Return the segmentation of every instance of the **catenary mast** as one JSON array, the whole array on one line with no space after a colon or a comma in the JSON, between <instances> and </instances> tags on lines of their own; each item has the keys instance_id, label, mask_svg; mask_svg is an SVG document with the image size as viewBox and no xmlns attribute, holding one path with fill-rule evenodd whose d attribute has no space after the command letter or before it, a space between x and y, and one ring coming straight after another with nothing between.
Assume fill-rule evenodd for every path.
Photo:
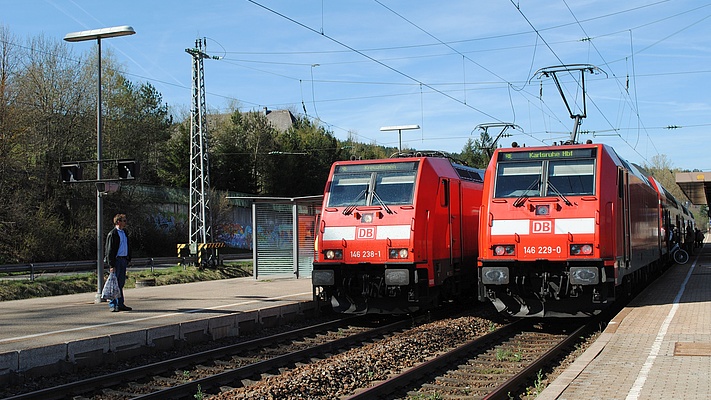
<instances>
[{"instance_id":1,"label":"catenary mast","mask_svg":"<svg viewBox=\"0 0 711 400\"><path fill-rule=\"evenodd\" d=\"M202 50L206 47L206 40L197 39L194 48L184 50L193 57L192 70L192 94L190 140L190 175L189 179L190 189L189 207L190 211L189 242L191 247L197 244L205 244L210 241L211 231L211 218L209 206L209 190L210 184L209 171L208 138L206 118L206 109L203 58L219 59L209 55Z\"/></svg>"}]
</instances>

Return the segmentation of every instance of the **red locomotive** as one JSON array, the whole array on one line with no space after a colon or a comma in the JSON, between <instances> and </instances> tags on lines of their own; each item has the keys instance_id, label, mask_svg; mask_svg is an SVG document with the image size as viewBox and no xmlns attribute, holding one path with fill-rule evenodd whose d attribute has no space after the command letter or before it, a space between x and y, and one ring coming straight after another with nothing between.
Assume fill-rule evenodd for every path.
<instances>
[{"instance_id":1,"label":"red locomotive","mask_svg":"<svg viewBox=\"0 0 711 400\"><path fill-rule=\"evenodd\" d=\"M571 144L562 146L500 148L496 150L486 171L480 227L479 282L479 300L492 302L498 310L517 316L577 316L594 314L619 297L629 294L652 274L663 268L667 260L668 246L666 234L673 223L690 222L678 202L671 195L639 168L619 157L611 147L601 144Z\"/></svg>"},{"instance_id":2,"label":"red locomotive","mask_svg":"<svg viewBox=\"0 0 711 400\"><path fill-rule=\"evenodd\" d=\"M332 167L326 187L315 244L316 249L312 278L315 300L329 303L337 313L377 313L390 314L409 313L434 306L440 301L454 298L476 287L477 277L476 264L478 245L477 239L483 180L483 171L455 163L441 153L419 152L388 159L336 162Z\"/></svg>"}]
</instances>

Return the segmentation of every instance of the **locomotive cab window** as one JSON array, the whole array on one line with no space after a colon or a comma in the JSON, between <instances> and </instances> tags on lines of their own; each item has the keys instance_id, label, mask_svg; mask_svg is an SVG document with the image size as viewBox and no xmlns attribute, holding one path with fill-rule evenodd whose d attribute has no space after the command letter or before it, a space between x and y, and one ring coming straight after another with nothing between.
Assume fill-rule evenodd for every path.
<instances>
[{"instance_id":1,"label":"locomotive cab window","mask_svg":"<svg viewBox=\"0 0 711 400\"><path fill-rule=\"evenodd\" d=\"M542 166L542 162L513 162L509 163L499 163L497 167L497 175L495 193L495 197L516 197L523 196L536 197L540 196Z\"/></svg>"},{"instance_id":2,"label":"locomotive cab window","mask_svg":"<svg viewBox=\"0 0 711 400\"><path fill-rule=\"evenodd\" d=\"M359 164L338 166L334 173L329 191L327 203L329 207L354 206L386 205L412 205L413 201L418 162L406 162L404 163L378 164Z\"/></svg>"},{"instance_id":3,"label":"locomotive cab window","mask_svg":"<svg viewBox=\"0 0 711 400\"><path fill-rule=\"evenodd\" d=\"M366 193L370 180L370 174L351 174L344 176L334 176L330 187L329 202L329 206L333 207L344 206L351 204L358 205L365 205L366 199Z\"/></svg>"},{"instance_id":4,"label":"locomotive cab window","mask_svg":"<svg viewBox=\"0 0 711 400\"><path fill-rule=\"evenodd\" d=\"M564 195L594 195L594 167L592 158L585 160L558 160L549 162L548 171L548 179L547 196L556 196L556 191Z\"/></svg>"},{"instance_id":5,"label":"locomotive cab window","mask_svg":"<svg viewBox=\"0 0 711 400\"><path fill-rule=\"evenodd\" d=\"M375 181L375 192L385 204L392 205L403 205L412 204L412 200L414 191L415 175L414 171L406 173L401 173L385 174L381 173L377 174Z\"/></svg>"},{"instance_id":6,"label":"locomotive cab window","mask_svg":"<svg viewBox=\"0 0 711 400\"><path fill-rule=\"evenodd\" d=\"M522 197L570 196L594 195L595 181L595 158L568 158L564 159L553 158L536 161L500 161L497 166L495 189L495 197L499 198Z\"/></svg>"}]
</instances>

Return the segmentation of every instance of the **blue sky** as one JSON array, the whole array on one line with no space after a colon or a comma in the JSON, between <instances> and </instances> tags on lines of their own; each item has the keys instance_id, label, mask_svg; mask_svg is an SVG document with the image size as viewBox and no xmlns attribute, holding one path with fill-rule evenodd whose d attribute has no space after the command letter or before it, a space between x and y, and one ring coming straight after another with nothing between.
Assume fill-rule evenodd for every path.
<instances>
[{"instance_id":1,"label":"blue sky","mask_svg":"<svg viewBox=\"0 0 711 400\"><path fill-rule=\"evenodd\" d=\"M206 52L221 59L204 61L207 103L210 110L225 111L232 105L244 111L286 108L319 120L341 140L350 134L359 141L397 147L398 133L379 131L382 126L418 124L422 129L402 132L403 147L460 152L468 138L479 138L478 124L509 123L519 126L501 144L543 145L568 139L574 124L552 78L535 73L541 69L566 64L593 65L596 73L585 73L586 112L579 139L611 144L622 157L639 164L649 163L656 154L666 155L674 168L711 170L708 141L711 127L711 2L678 0L660 1L561 1L477 1L307 0L297 1L253 0L193 1L1 0L0 23L21 41L39 35L60 40L69 32L123 25L133 26L136 35L103 40L101 49L112 51L132 81L152 83L178 116L187 113L191 99L191 57L185 52L199 37L207 40ZM566 98L575 113L581 113L580 72L559 75ZM77 54L91 51L96 42L66 43Z\"/></svg>"}]
</instances>

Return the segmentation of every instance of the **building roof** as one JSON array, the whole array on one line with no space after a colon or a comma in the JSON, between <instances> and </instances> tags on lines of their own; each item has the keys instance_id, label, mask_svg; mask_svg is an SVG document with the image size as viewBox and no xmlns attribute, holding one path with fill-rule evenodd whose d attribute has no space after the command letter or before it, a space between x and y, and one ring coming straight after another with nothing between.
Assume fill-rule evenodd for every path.
<instances>
[{"instance_id":1,"label":"building roof","mask_svg":"<svg viewBox=\"0 0 711 400\"><path fill-rule=\"evenodd\" d=\"M681 173L676 173L676 182L685 194L694 205L709 205L708 199L711 198L711 172L683 172Z\"/></svg>"},{"instance_id":2,"label":"building roof","mask_svg":"<svg viewBox=\"0 0 711 400\"><path fill-rule=\"evenodd\" d=\"M296 120L293 114L288 110L269 110L268 108L264 107L263 111L267 119L271 124L274 128L281 132L284 132L291 128Z\"/></svg>"}]
</instances>

